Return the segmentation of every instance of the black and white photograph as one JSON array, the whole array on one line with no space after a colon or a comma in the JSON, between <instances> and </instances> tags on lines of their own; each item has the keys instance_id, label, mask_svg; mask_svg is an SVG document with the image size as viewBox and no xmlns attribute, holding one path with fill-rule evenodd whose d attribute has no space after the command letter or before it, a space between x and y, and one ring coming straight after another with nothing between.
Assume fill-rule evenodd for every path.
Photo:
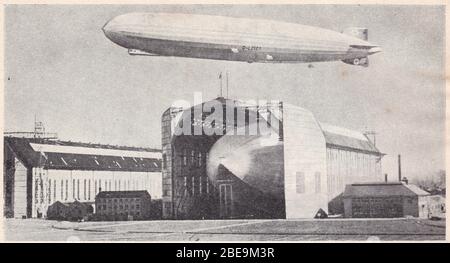
<instances>
[{"instance_id":1,"label":"black and white photograph","mask_svg":"<svg viewBox=\"0 0 450 263\"><path fill-rule=\"evenodd\" d=\"M445 242L446 236L446 5L444 1L431 4L147 4L3 4L3 123L3 169L0 234L0 242L403 242ZM273 250L258 251L269 258ZM189 257L189 251L181 251L180 257ZM213 254L196 255L206 260Z\"/></svg>"}]
</instances>

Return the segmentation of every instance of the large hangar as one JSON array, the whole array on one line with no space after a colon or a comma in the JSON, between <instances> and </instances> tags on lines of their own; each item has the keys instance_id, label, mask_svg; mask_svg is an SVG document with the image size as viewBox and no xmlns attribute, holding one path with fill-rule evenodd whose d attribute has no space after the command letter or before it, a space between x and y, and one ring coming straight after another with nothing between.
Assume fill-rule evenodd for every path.
<instances>
[{"instance_id":1,"label":"large hangar","mask_svg":"<svg viewBox=\"0 0 450 263\"><path fill-rule=\"evenodd\" d=\"M4 216L17 218L30 217L45 217L49 206L57 201L65 203L77 201L89 203L93 203L97 194L101 191L147 190L154 200L161 198L161 151L157 149L130 147L72 142L39 138L4 137L4 179L3 183L5 199L4 206Z\"/></svg>"},{"instance_id":2,"label":"large hangar","mask_svg":"<svg viewBox=\"0 0 450 263\"><path fill-rule=\"evenodd\" d=\"M381 181L381 159L383 155L363 133L318 122L309 110L280 102L247 102L220 98L185 108L171 107L162 114L162 135L163 217L169 219L230 218L312 218L320 208L331 213L341 213L343 209L339 201L346 184L357 182Z\"/></svg>"}]
</instances>

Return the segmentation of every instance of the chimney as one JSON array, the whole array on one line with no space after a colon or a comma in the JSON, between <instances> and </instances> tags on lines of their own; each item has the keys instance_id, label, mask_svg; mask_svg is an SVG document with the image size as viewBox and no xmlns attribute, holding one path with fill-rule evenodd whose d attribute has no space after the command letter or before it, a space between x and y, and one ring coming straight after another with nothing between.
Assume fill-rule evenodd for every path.
<instances>
[{"instance_id":1,"label":"chimney","mask_svg":"<svg viewBox=\"0 0 450 263\"><path fill-rule=\"evenodd\" d=\"M401 156L399 153L398 158L398 180L401 181L402 181L401 172Z\"/></svg>"},{"instance_id":2,"label":"chimney","mask_svg":"<svg viewBox=\"0 0 450 263\"><path fill-rule=\"evenodd\" d=\"M388 174L386 172L385 177L385 181L387 184L388 180Z\"/></svg>"},{"instance_id":3,"label":"chimney","mask_svg":"<svg viewBox=\"0 0 450 263\"><path fill-rule=\"evenodd\" d=\"M408 180L407 177L403 177L402 182L406 184L408 184Z\"/></svg>"}]
</instances>

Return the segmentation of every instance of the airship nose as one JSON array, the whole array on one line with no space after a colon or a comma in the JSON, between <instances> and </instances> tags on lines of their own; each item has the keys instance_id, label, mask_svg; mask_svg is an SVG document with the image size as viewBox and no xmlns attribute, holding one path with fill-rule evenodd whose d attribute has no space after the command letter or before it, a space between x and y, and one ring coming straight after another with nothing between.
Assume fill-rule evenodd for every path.
<instances>
[{"instance_id":1,"label":"airship nose","mask_svg":"<svg viewBox=\"0 0 450 263\"><path fill-rule=\"evenodd\" d=\"M107 37L111 40L114 40L111 38L118 34L122 31L133 31L134 26L142 23L142 15L136 13L129 13L131 14L126 14L117 16L111 19L107 22L106 22L102 28L103 31L106 36Z\"/></svg>"},{"instance_id":2,"label":"airship nose","mask_svg":"<svg viewBox=\"0 0 450 263\"><path fill-rule=\"evenodd\" d=\"M102 28L102 30L106 37L110 39L111 37L110 38L112 30L110 29L112 28L111 24L111 20L107 22L106 22Z\"/></svg>"}]
</instances>

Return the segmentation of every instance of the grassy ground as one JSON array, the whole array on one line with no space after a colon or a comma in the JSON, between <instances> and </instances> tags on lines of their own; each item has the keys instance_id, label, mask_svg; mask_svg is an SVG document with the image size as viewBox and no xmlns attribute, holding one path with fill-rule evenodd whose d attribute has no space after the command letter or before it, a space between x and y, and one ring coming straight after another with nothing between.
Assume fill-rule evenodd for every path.
<instances>
[{"instance_id":1,"label":"grassy ground","mask_svg":"<svg viewBox=\"0 0 450 263\"><path fill-rule=\"evenodd\" d=\"M159 221L135 221L113 222L84 222L80 223L51 221L35 219L8 219L3 221L4 227L4 238L8 241L104 241L315 241L338 240L346 241L351 240L367 241L391 240L445 240L445 221L436 221L413 219L381 219L359 220L354 219L300 220L215 220Z\"/></svg>"}]
</instances>

